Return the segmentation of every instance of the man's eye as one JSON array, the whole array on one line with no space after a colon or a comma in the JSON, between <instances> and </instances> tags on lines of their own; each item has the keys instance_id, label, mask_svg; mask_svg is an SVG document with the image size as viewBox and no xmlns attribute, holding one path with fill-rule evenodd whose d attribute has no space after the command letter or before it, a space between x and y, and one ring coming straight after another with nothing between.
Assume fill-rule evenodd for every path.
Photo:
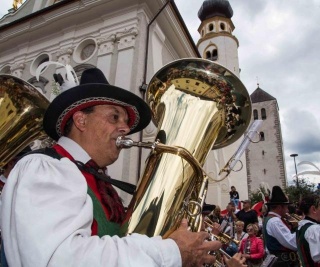
<instances>
[{"instance_id":1,"label":"man's eye","mask_svg":"<svg viewBox=\"0 0 320 267\"><path fill-rule=\"evenodd\" d=\"M108 118L110 119L108 119L110 123L116 123L119 119L119 115L117 114L111 114Z\"/></svg>"}]
</instances>

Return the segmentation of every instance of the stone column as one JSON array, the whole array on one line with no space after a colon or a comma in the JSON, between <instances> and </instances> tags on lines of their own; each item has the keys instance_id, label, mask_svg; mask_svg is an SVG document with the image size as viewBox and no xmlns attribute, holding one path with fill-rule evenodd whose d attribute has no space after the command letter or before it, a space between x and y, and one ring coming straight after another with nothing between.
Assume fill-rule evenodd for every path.
<instances>
[{"instance_id":1,"label":"stone column","mask_svg":"<svg viewBox=\"0 0 320 267\"><path fill-rule=\"evenodd\" d=\"M134 65L134 52L136 37L138 35L138 31L137 27L133 27L127 30L126 28L123 32L117 32L116 37L118 44L118 59L116 69L116 75L115 84L120 87L128 89L132 88L131 87L132 77L132 73Z\"/></svg>"},{"instance_id":2,"label":"stone column","mask_svg":"<svg viewBox=\"0 0 320 267\"><path fill-rule=\"evenodd\" d=\"M108 80L109 80L111 75L110 74L111 68L112 56L114 52L116 36L117 35L113 34L112 35L104 37L97 39L98 51L97 67L102 70Z\"/></svg>"}]
</instances>

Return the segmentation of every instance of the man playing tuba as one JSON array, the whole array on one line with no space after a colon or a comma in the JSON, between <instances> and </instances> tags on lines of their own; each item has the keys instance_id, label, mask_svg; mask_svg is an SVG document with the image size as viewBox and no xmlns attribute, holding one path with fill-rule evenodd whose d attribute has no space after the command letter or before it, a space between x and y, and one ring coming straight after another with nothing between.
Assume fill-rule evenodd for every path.
<instances>
[{"instance_id":1,"label":"man playing tuba","mask_svg":"<svg viewBox=\"0 0 320 267\"><path fill-rule=\"evenodd\" d=\"M221 245L219 241L205 242L209 235L205 232L188 232L186 220L182 221L181 226L166 239L159 237L150 238L140 234L133 234L129 236L122 236L123 231L122 227L125 211L121 200L114 188L107 180L99 180L95 174L95 169L103 170L117 160L121 149L116 146L117 137L141 131L150 123L151 111L144 101L129 91L109 85L102 72L97 67L83 72L80 84L63 92L55 98L46 111L43 122L44 131L57 142L51 150L51 155L35 153L26 156L19 161L12 171L2 195L1 224L5 255L10 266L42 267L49 266L161 266L200 266L205 263L212 264L216 259L207 252L219 249Z\"/></svg>"}]
</instances>

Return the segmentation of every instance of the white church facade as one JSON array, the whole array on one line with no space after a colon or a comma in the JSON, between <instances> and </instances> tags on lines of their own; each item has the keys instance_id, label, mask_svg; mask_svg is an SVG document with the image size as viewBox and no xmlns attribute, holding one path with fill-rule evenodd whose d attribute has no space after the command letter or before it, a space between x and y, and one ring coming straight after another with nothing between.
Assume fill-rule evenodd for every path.
<instances>
[{"instance_id":1,"label":"white church facade","mask_svg":"<svg viewBox=\"0 0 320 267\"><path fill-rule=\"evenodd\" d=\"M199 27L200 39L195 45L174 1L156 0L64 0L60 1L27 0L16 10L12 10L0 20L0 73L10 74L29 82L36 87L51 101L55 96L53 74L58 73L64 74L64 68L58 65L50 65L42 71L39 81L35 79L35 71L40 64L48 60L71 65L79 77L86 68L97 67L102 70L110 83L128 90L143 98L148 83L154 74L167 63L183 58L202 58L213 60L227 68L240 78L238 51L239 42L232 33L234 26L231 19L233 12L228 1L205 1L199 12L201 23ZM243 167L239 172L231 172L227 178L220 182L210 182L206 202L225 206L229 199L230 186L235 186L242 199L248 198L248 181L247 170L253 161L247 166L246 154L242 154L241 160ZM112 177L136 184L143 170L145 159L150 151L134 148L122 151L117 162L108 169ZM215 177L236 151L241 141L240 140L225 148L212 151L209 155L204 167L209 176ZM154 141L157 129L151 122L143 132L130 137L135 140ZM130 197L121 195L127 203ZM218 7L217 13L212 12ZM257 186L253 183L251 189Z\"/></svg>"}]
</instances>

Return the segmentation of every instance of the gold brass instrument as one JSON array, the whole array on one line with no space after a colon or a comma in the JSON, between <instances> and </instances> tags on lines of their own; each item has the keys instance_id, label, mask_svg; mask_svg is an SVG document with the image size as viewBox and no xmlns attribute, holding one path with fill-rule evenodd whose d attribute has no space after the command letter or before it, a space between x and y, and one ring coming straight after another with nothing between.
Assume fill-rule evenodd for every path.
<instances>
[{"instance_id":1,"label":"gold brass instrument","mask_svg":"<svg viewBox=\"0 0 320 267\"><path fill-rule=\"evenodd\" d=\"M0 167L4 166L17 154L32 142L47 136L42 131L42 122L44 113L50 102L34 87L30 84L14 76L1 74L0 77L0 155Z\"/></svg>"},{"instance_id":2,"label":"gold brass instrument","mask_svg":"<svg viewBox=\"0 0 320 267\"><path fill-rule=\"evenodd\" d=\"M286 213L286 214L282 219L290 226L294 229L296 229L298 226L299 221L303 219L298 215L293 213Z\"/></svg>"},{"instance_id":3,"label":"gold brass instrument","mask_svg":"<svg viewBox=\"0 0 320 267\"><path fill-rule=\"evenodd\" d=\"M160 69L152 78L147 89L147 101L152 111L153 122L157 125L158 134L154 143L133 142L129 139L117 140L118 147L144 146L151 149L144 172L138 183L137 189L128 208L126 222L128 226L128 233L139 233L151 236L159 235L166 237L178 227L182 218L187 217L191 231L199 231L201 224L201 212L208 186L208 178L202 168L210 150L224 147L232 143L242 136L247 128L251 118L251 107L250 98L243 84L233 73L222 66L208 60L193 58L188 58L172 62Z\"/></svg>"},{"instance_id":4,"label":"gold brass instrument","mask_svg":"<svg viewBox=\"0 0 320 267\"><path fill-rule=\"evenodd\" d=\"M210 235L209 241L219 241L224 244L226 245L230 243L231 241L235 243L238 247L240 242L240 241L232 239L229 235L220 232L218 236L212 233L212 229L214 228L213 224L214 224L208 217L204 217L203 223L207 226L205 229ZM222 267L226 266L223 259L223 255L230 259L231 257L228 253L221 248L217 251L213 251L209 253L217 258L213 266L216 267ZM205 267L212 267L209 265L205 265Z\"/></svg>"},{"instance_id":5,"label":"gold brass instrument","mask_svg":"<svg viewBox=\"0 0 320 267\"><path fill-rule=\"evenodd\" d=\"M220 232L219 235L215 235L213 234L217 241L218 240L224 244L229 244L231 242L235 243L238 247L240 243L240 241L233 238L227 234L222 232ZM207 217L205 217L203 221L206 226L209 227L213 228L214 227L213 225L214 223Z\"/></svg>"}]
</instances>

